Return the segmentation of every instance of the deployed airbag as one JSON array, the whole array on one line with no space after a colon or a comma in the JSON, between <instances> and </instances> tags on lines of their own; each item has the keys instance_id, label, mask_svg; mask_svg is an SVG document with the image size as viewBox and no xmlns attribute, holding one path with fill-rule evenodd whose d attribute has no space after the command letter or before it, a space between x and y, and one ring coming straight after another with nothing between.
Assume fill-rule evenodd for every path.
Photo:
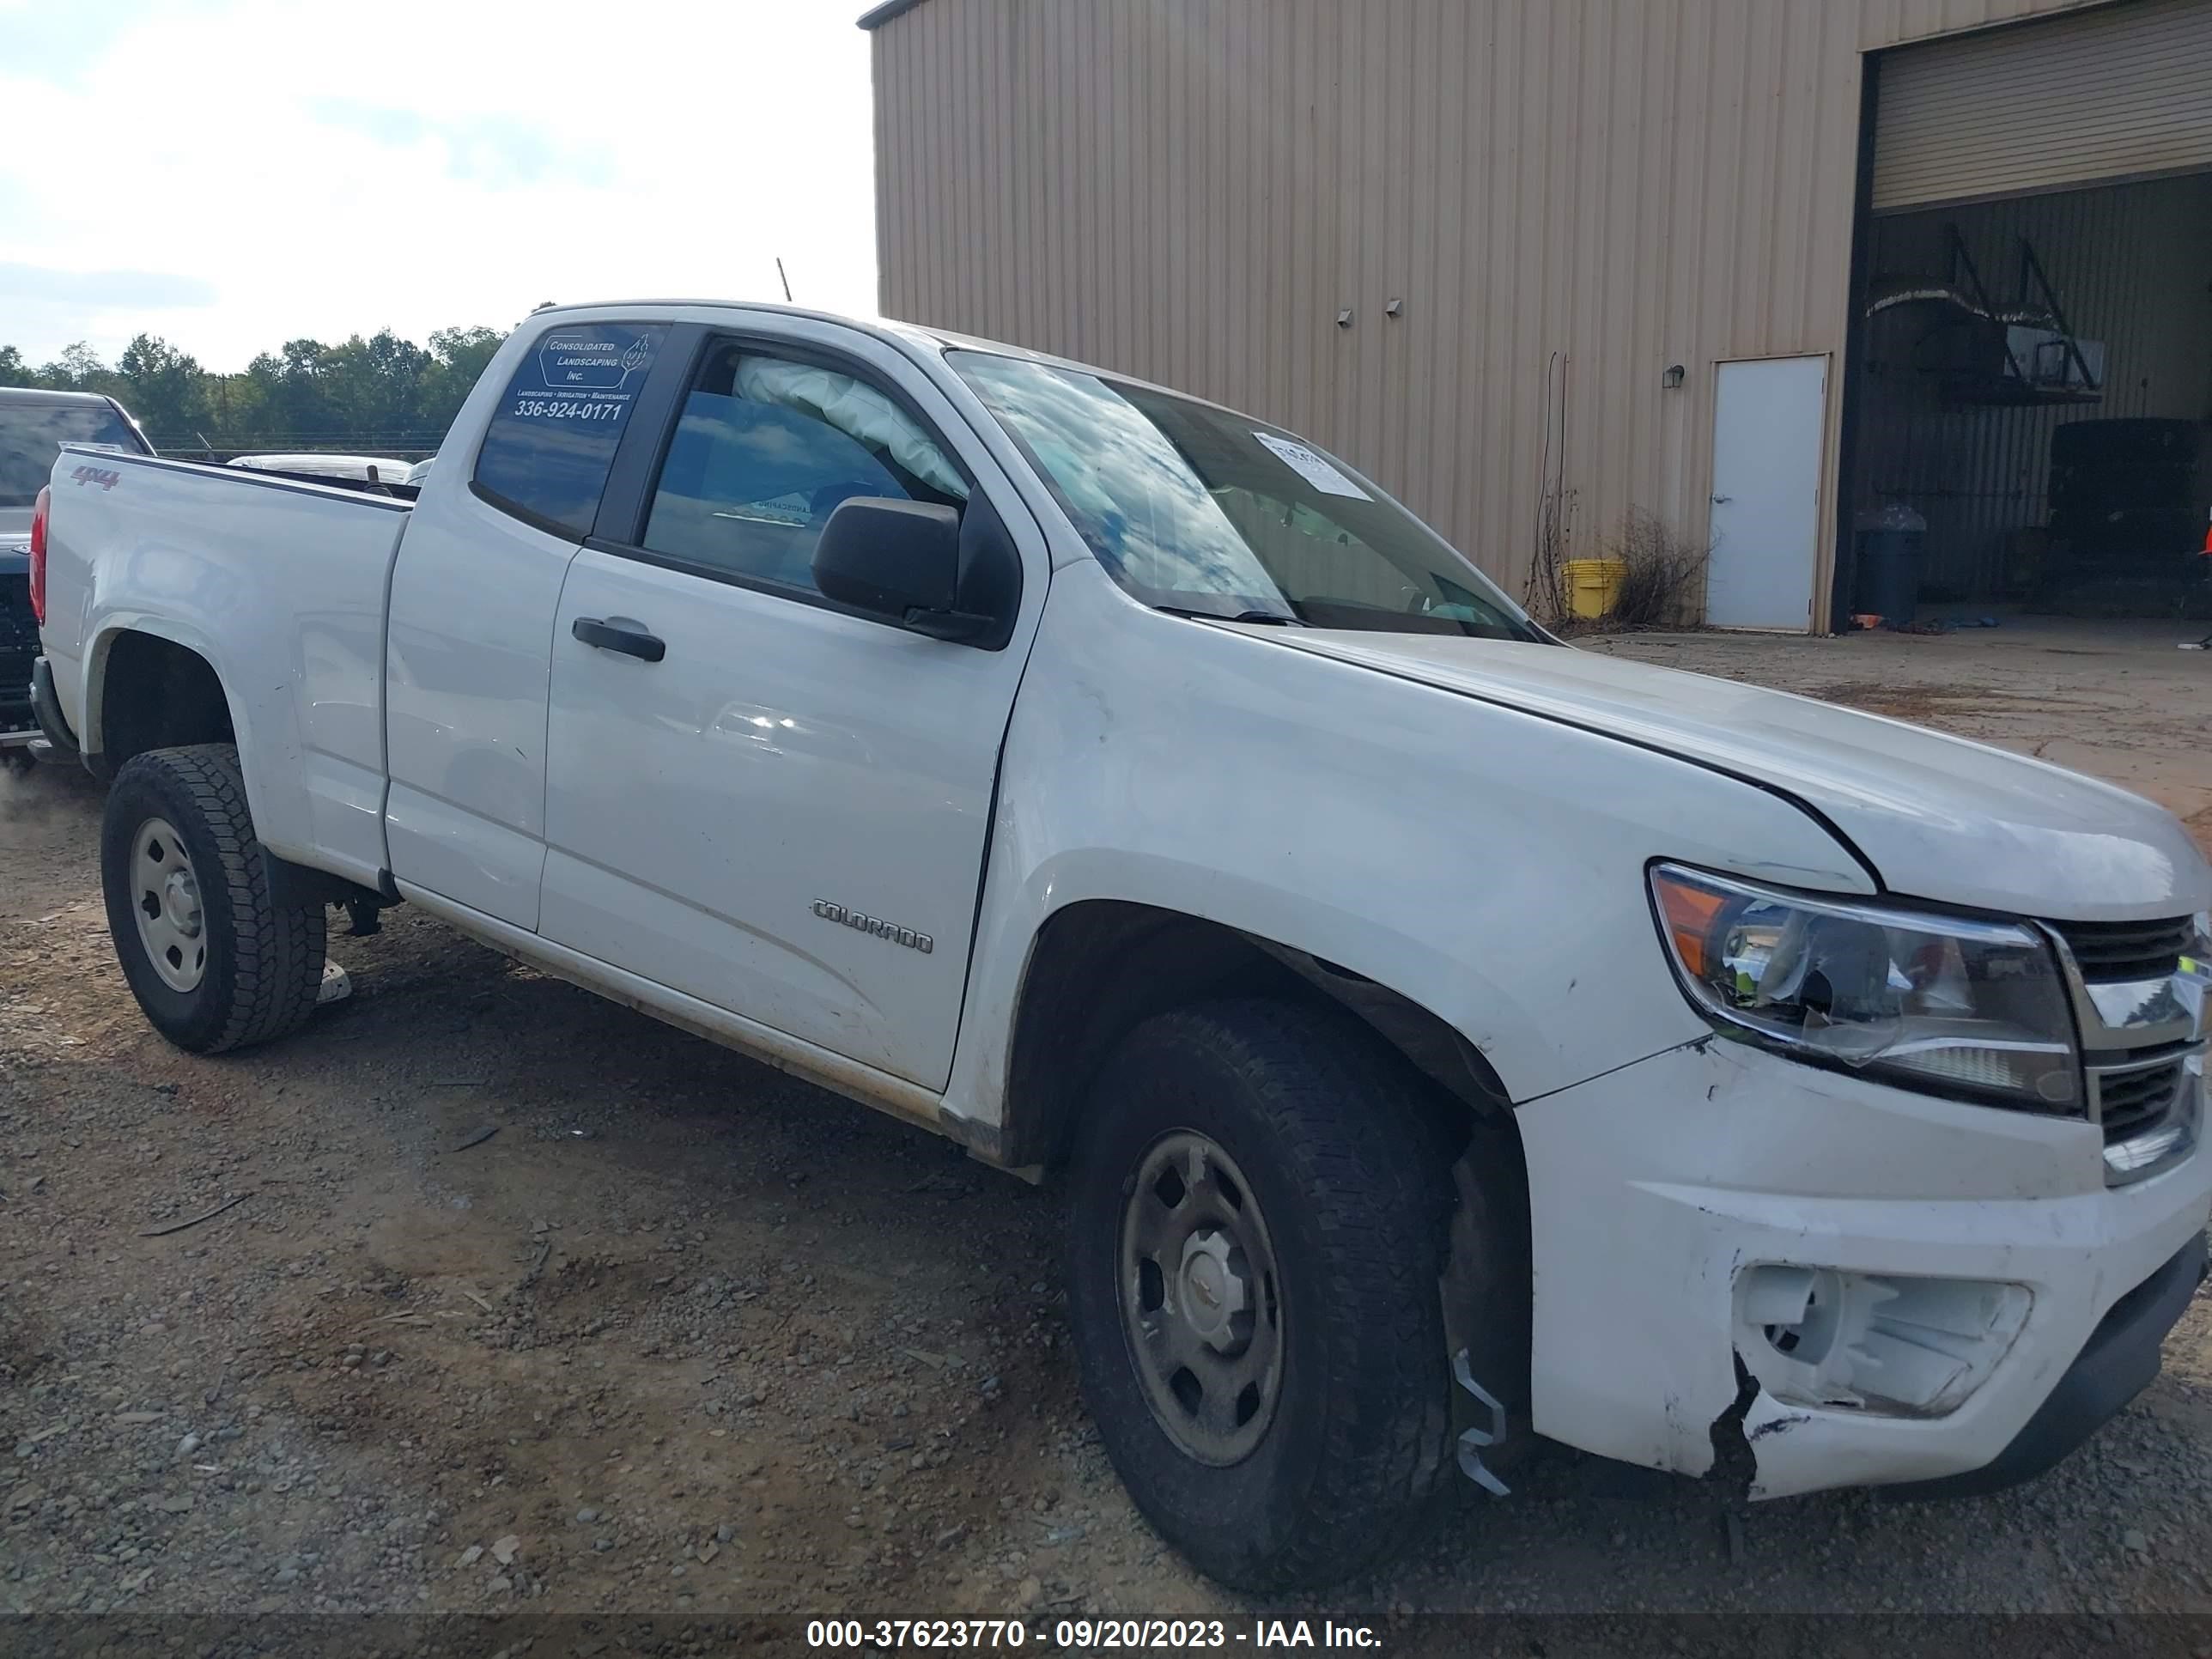
<instances>
[{"instance_id":1,"label":"deployed airbag","mask_svg":"<svg viewBox=\"0 0 2212 1659\"><path fill-rule=\"evenodd\" d=\"M924 428L887 396L846 374L783 359L748 354L738 357L734 374L737 392L747 399L791 408L823 421L855 440L952 501L965 502L969 487Z\"/></svg>"}]
</instances>

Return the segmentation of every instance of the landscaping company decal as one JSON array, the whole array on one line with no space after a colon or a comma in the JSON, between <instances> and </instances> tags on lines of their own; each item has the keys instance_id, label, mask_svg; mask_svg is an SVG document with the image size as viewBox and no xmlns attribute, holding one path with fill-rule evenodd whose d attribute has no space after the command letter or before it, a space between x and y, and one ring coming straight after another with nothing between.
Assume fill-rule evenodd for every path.
<instances>
[{"instance_id":1,"label":"landscaping company decal","mask_svg":"<svg viewBox=\"0 0 2212 1659\"><path fill-rule=\"evenodd\" d=\"M618 429L645 379L665 328L594 324L550 331L519 369L510 391L507 414L518 419L553 422L576 422L609 431Z\"/></svg>"}]
</instances>

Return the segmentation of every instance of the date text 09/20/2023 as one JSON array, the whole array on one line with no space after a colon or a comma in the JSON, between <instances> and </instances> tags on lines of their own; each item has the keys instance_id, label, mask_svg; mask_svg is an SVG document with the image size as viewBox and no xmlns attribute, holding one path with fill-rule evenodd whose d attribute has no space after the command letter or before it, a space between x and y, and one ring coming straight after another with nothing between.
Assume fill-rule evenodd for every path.
<instances>
[{"instance_id":1,"label":"date text 09/20/2023","mask_svg":"<svg viewBox=\"0 0 2212 1659\"><path fill-rule=\"evenodd\" d=\"M1033 1629L1021 1620L810 1620L805 1634L809 1647L830 1649L979 1648L1020 1649L1034 1644L1048 1650L1132 1650L1226 1648L1234 1645L1259 1649L1328 1648L1343 1650L1374 1650L1382 1647L1381 1636L1370 1626L1304 1620L1259 1620L1248 1628L1235 1628L1220 1620L1064 1619Z\"/></svg>"}]
</instances>

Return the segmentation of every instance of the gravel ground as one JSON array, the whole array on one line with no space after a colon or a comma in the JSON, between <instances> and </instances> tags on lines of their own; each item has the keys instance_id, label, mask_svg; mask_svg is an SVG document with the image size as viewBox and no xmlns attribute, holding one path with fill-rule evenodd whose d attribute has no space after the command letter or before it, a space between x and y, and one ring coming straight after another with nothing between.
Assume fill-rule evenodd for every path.
<instances>
[{"instance_id":1,"label":"gravel ground","mask_svg":"<svg viewBox=\"0 0 2212 1659\"><path fill-rule=\"evenodd\" d=\"M49 767L0 793L0 1603L20 1613L484 1613L967 1615L1336 1616L1411 1638L1432 1612L2203 1612L2212 1608L2212 1320L2201 1297L2168 1346L2166 1375L2087 1449L2040 1483L1996 1498L1920 1507L1843 1493L1732 1510L1712 1490L1540 1448L1503 1503L1465 1492L1428 1545L1382 1575L1294 1607L1260 1609L1197 1578L1151 1535L1116 1486L1076 1395L1056 1279L1058 1196L980 1168L923 1133L523 969L402 908L374 938L332 939L356 991L283 1045L219 1060L183 1056L149 1033L112 965L93 868L100 792L76 770ZM2175 680L2168 641L1974 644L2020 659L1971 695L1952 641L1785 641L1644 635L1600 647L1816 690L2065 757L2161 794L2207 831L2212 781L2176 738L2208 730L2209 662Z\"/></svg>"}]
</instances>

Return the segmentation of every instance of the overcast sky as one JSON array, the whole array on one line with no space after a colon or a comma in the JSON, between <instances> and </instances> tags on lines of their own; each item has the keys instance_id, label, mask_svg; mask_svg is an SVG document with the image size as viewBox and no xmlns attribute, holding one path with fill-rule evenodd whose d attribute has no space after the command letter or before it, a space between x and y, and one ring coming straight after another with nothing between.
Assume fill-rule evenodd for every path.
<instances>
[{"instance_id":1,"label":"overcast sky","mask_svg":"<svg viewBox=\"0 0 2212 1659\"><path fill-rule=\"evenodd\" d=\"M511 326L537 302L665 296L781 298L774 260L781 253L799 303L866 313L876 308L868 39L854 26L865 0L380 0L370 4L296 0L0 0L0 338L37 363L84 339L109 360L143 329L225 371L302 335L330 342L386 327L418 342L440 325Z\"/></svg>"}]
</instances>

